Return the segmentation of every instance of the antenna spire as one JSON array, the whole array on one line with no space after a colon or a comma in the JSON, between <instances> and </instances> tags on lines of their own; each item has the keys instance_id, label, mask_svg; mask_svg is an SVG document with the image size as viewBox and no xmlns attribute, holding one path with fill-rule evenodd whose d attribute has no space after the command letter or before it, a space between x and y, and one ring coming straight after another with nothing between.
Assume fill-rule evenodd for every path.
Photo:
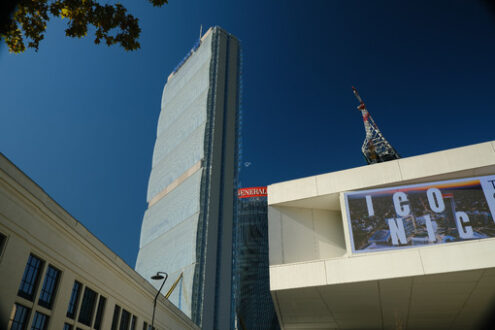
<instances>
[{"instance_id":1,"label":"antenna spire","mask_svg":"<svg viewBox=\"0 0 495 330\"><path fill-rule=\"evenodd\" d=\"M401 158L396 151L384 137L368 111L356 88L352 86L353 92L359 103L357 108L362 114L366 136L361 149L364 156L368 164L378 163Z\"/></svg>"}]
</instances>

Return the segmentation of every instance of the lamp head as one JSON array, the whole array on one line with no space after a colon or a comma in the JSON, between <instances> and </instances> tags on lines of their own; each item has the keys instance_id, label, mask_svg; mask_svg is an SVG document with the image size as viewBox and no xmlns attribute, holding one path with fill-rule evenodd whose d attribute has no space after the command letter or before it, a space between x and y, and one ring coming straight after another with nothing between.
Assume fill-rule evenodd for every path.
<instances>
[{"instance_id":1,"label":"lamp head","mask_svg":"<svg viewBox=\"0 0 495 330\"><path fill-rule=\"evenodd\" d=\"M157 273L156 275L151 276L151 279L155 280L159 280L164 279L164 276L161 275Z\"/></svg>"},{"instance_id":2,"label":"lamp head","mask_svg":"<svg viewBox=\"0 0 495 330\"><path fill-rule=\"evenodd\" d=\"M154 280L161 280L165 278L163 275L165 275L167 278L168 276L169 275L165 272L158 271L155 275L151 276L151 279Z\"/></svg>"}]
</instances>

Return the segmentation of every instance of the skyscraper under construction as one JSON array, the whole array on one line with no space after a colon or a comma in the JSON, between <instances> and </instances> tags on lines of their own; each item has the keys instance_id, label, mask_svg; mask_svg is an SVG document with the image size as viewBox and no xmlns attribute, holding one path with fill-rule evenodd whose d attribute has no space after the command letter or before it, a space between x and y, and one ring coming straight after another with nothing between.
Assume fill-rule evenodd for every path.
<instances>
[{"instance_id":1,"label":"skyscraper under construction","mask_svg":"<svg viewBox=\"0 0 495 330\"><path fill-rule=\"evenodd\" d=\"M147 196L148 207L143 218L136 270L147 280L158 271L168 272L169 276L164 288L165 293L178 278L177 285L168 299L189 316L203 329L229 329L233 323L232 278L232 254L233 232L236 210L236 199L235 192L237 176L240 61L240 46L236 38L220 28L215 27L208 30L169 77L164 88L153 156ZM152 283L158 287L162 282Z\"/></svg>"}]
</instances>

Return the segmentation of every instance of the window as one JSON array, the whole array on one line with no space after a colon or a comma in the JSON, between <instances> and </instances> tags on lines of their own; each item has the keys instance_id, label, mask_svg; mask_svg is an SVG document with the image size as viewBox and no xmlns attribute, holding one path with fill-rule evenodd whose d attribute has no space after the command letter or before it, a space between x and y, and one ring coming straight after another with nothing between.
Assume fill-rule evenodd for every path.
<instances>
[{"instance_id":1,"label":"window","mask_svg":"<svg viewBox=\"0 0 495 330\"><path fill-rule=\"evenodd\" d=\"M48 316L42 313L38 312L36 312L32 322L31 329L32 330L46 330L47 328L48 320Z\"/></svg>"},{"instance_id":2,"label":"window","mask_svg":"<svg viewBox=\"0 0 495 330\"><path fill-rule=\"evenodd\" d=\"M45 278L38 301L38 304L47 308L51 309L52 307L60 275L60 271L52 266L50 264L46 272Z\"/></svg>"},{"instance_id":3,"label":"window","mask_svg":"<svg viewBox=\"0 0 495 330\"><path fill-rule=\"evenodd\" d=\"M118 325L119 316L121 307L117 305L115 305L113 319L112 321L111 330L116 330Z\"/></svg>"},{"instance_id":4,"label":"window","mask_svg":"<svg viewBox=\"0 0 495 330\"><path fill-rule=\"evenodd\" d=\"M95 321L93 329L100 330L101 328L102 317L103 317L105 305L106 303L106 298L100 295Z\"/></svg>"},{"instance_id":5,"label":"window","mask_svg":"<svg viewBox=\"0 0 495 330\"><path fill-rule=\"evenodd\" d=\"M152 326L147 324L145 321L143 324L143 329L141 330L155 330L154 326L152 329Z\"/></svg>"},{"instance_id":6,"label":"window","mask_svg":"<svg viewBox=\"0 0 495 330\"><path fill-rule=\"evenodd\" d=\"M130 314L127 310L123 309L122 312L120 323L120 330L127 330L129 329L130 321Z\"/></svg>"},{"instance_id":7,"label":"window","mask_svg":"<svg viewBox=\"0 0 495 330\"><path fill-rule=\"evenodd\" d=\"M73 319L75 318L75 316L77 308L77 304L79 297L81 289L81 285L82 284L77 281L75 281L73 287L69 304L66 316Z\"/></svg>"},{"instance_id":8,"label":"window","mask_svg":"<svg viewBox=\"0 0 495 330\"><path fill-rule=\"evenodd\" d=\"M134 330L136 329L137 319L137 318L134 314L132 317L131 326L130 330Z\"/></svg>"},{"instance_id":9,"label":"window","mask_svg":"<svg viewBox=\"0 0 495 330\"><path fill-rule=\"evenodd\" d=\"M7 239L5 235L1 233L0 234L0 257L2 256L4 247L6 242L6 238Z\"/></svg>"},{"instance_id":10,"label":"window","mask_svg":"<svg viewBox=\"0 0 495 330\"><path fill-rule=\"evenodd\" d=\"M72 325L68 323L64 323L64 325L63 330L73 330L73 326Z\"/></svg>"},{"instance_id":11,"label":"window","mask_svg":"<svg viewBox=\"0 0 495 330\"><path fill-rule=\"evenodd\" d=\"M41 270L43 264L42 260L32 255L30 255L26 266L18 293L18 295L22 297L32 301L38 284Z\"/></svg>"},{"instance_id":12,"label":"window","mask_svg":"<svg viewBox=\"0 0 495 330\"><path fill-rule=\"evenodd\" d=\"M11 330L24 330L26 327L30 311L30 309L24 306L19 304L15 304L14 309L12 313L13 317L11 317Z\"/></svg>"},{"instance_id":13,"label":"window","mask_svg":"<svg viewBox=\"0 0 495 330\"><path fill-rule=\"evenodd\" d=\"M92 321L94 313L97 294L96 292L86 287L84 293L79 313L78 321L88 326L91 326Z\"/></svg>"}]
</instances>

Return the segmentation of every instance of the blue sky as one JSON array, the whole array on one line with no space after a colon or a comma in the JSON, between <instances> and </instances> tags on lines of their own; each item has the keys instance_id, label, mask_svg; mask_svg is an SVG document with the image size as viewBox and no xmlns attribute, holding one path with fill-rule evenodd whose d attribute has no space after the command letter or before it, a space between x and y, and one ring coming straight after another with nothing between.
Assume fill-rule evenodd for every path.
<instances>
[{"instance_id":1,"label":"blue sky","mask_svg":"<svg viewBox=\"0 0 495 330\"><path fill-rule=\"evenodd\" d=\"M141 220L146 207L146 192L162 91L167 76L193 45L199 34L199 28L219 25L240 38L243 50L243 161L252 163L241 171L242 186L261 185L365 165L360 150L365 133L351 86L356 86L384 135L403 157L493 140L495 117L492 100L495 83L495 15L480 1L184 1L170 0L170 4L158 10L144 0L121 1L141 21L141 50L129 53L118 47L95 46L91 38L69 39L64 36L64 21L53 19L37 53L29 50L20 55L10 55L4 45L0 49L0 150L70 213L133 267L138 249Z\"/></svg>"}]
</instances>

